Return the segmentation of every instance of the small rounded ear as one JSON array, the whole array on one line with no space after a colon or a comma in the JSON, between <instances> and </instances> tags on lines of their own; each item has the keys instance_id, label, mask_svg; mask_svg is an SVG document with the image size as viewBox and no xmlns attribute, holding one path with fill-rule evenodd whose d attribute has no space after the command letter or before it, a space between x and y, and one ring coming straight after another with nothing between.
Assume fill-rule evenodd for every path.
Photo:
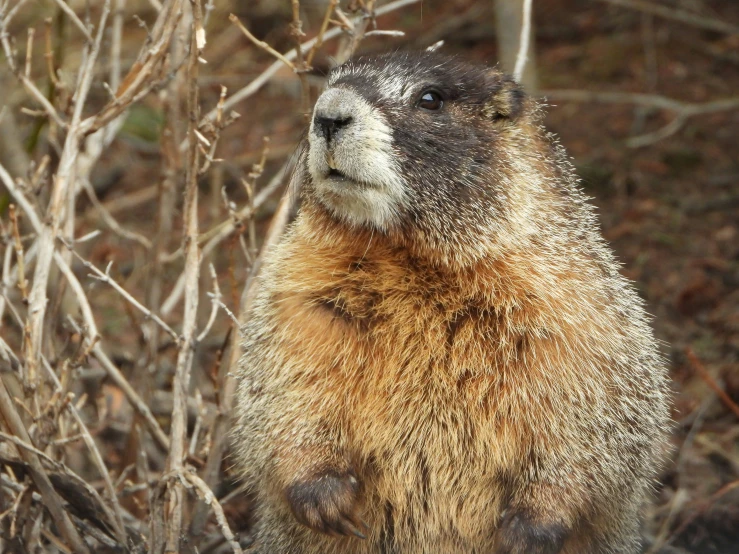
<instances>
[{"instance_id":1,"label":"small rounded ear","mask_svg":"<svg viewBox=\"0 0 739 554\"><path fill-rule=\"evenodd\" d=\"M489 83L489 95L484 110L485 115L493 120L501 120L503 119L514 120L522 113L524 105L525 94L522 87L510 76L495 72L488 75Z\"/></svg>"}]
</instances>

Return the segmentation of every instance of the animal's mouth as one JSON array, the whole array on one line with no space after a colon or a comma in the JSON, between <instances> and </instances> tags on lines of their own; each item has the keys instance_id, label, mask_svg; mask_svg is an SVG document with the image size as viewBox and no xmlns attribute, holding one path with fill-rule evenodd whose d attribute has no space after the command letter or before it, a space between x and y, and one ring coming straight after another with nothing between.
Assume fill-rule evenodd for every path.
<instances>
[{"instance_id":1,"label":"animal's mouth","mask_svg":"<svg viewBox=\"0 0 739 554\"><path fill-rule=\"evenodd\" d=\"M325 177L330 180L343 181L348 180L348 177L336 167L337 165L333 153L330 151L326 151L326 163L329 170Z\"/></svg>"},{"instance_id":2,"label":"animal's mouth","mask_svg":"<svg viewBox=\"0 0 739 554\"><path fill-rule=\"evenodd\" d=\"M359 185L364 183L353 178L339 170L334 167L329 167L328 173L325 173L324 178L327 182L343 186L350 184Z\"/></svg>"}]
</instances>

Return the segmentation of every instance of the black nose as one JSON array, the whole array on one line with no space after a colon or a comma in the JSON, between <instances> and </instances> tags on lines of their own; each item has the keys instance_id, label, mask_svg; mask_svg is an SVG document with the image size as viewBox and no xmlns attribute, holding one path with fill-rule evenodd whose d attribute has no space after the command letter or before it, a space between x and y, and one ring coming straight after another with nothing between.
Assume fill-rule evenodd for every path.
<instances>
[{"instance_id":1,"label":"black nose","mask_svg":"<svg viewBox=\"0 0 739 554\"><path fill-rule=\"evenodd\" d=\"M340 129L344 128L352 122L352 117L347 117L333 118L316 115L314 118L314 127L317 133L325 138L327 142L331 142L332 139L335 138Z\"/></svg>"}]
</instances>

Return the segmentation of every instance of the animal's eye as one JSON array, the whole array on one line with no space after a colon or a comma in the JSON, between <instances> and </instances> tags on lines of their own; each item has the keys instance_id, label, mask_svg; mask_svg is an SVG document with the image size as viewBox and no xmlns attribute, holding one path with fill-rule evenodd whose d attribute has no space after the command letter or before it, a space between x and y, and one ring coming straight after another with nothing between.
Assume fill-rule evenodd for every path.
<instances>
[{"instance_id":1,"label":"animal's eye","mask_svg":"<svg viewBox=\"0 0 739 554\"><path fill-rule=\"evenodd\" d=\"M442 96L438 92L431 90L422 93L418 101L417 102L417 106L423 109L431 111L437 111L441 109L444 103Z\"/></svg>"}]
</instances>

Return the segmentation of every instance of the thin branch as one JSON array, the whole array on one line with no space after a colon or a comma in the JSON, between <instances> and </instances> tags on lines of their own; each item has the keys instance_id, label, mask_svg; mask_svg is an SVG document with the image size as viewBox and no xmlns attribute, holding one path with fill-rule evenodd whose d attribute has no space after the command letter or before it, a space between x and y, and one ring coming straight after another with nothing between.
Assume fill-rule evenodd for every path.
<instances>
[{"instance_id":1,"label":"thin branch","mask_svg":"<svg viewBox=\"0 0 739 554\"><path fill-rule=\"evenodd\" d=\"M405 32L397 30L371 30L373 31L366 32L364 36L366 37L377 36L386 36L400 38L406 36Z\"/></svg>"},{"instance_id":2,"label":"thin branch","mask_svg":"<svg viewBox=\"0 0 739 554\"><path fill-rule=\"evenodd\" d=\"M47 221L39 233L39 250L29 302L29 339L26 351L29 377L32 384L40 360L43 335L43 326L47 303L47 289L51 265L55 247L54 243L63 222L63 210L69 199L70 189L74 180L76 163L80 145L82 111L92 82L95 64L99 53L108 15L110 10L110 0L106 0L103 5L96 37L89 54L80 69L80 85L77 91L76 102L54 183L47 216ZM66 214L70 221L73 214Z\"/></svg>"},{"instance_id":3,"label":"thin branch","mask_svg":"<svg viewBox=\"0 0 739 554\"><path fill-rule=\"evenodd\" d=\"M67 542L73 547L74 551L85 554L89 552L87 546L80 536L62 505L62 501L58 494L53 487L49 478L41 462L38 450L34 448L25 426L15 407L14 403L5 386L4 381L0 378L0 412L6 428L13 434L12 439L17 439L30 446L30 449L23 447L19 449L19 454L29 466L31 476L41 495L41 500L47 508L55 523Z\"/></svg>"},{"instance_id":4,"label":"thin branch","mask_svg":"<svg viewBox=\"0 0 739 554\"><path fill-rule=\"evenodd\" d=\"M242 222L253 216L255 212L282 184L285 177L292 169L292 160L288 160L275 175L266 187L262 189L254 196L253 205L248 204L242 208L231 217L197 237L200 244L204 244L202 253L204 258L212 252L227 238L233 233ZM185 290L185 277L183 272L178 278L168 297L162 303L161 314L165 316L171 312L180 300ZM182 255L179 250L173 254Z\"/></svg>"},{"instance_id":5,"label":"thin branch","mask_svg":"<svg viewBox=\"0 0 739 554\"><path fill-rule=\"evenodd\" d=\"M202 332L196 337L196 343L201 343L209 333L212 326L215 321L219 306L222 304L221 301L222 295L218 283L218 279L213 264L209 265L211 277L213 284L213 292L211 295L212 308L209 318Z\"/></svg>"},{"instance_id":6,"label":"thin branch","mask_svg":"<svg viewBox=\"0 0 739 554\"><path fill-rule=\"evenodd\" d=\"M338 4L338 0L329 0L320 29L315 39L306 56L305 60L306 64L310 66L315 55L318 50L322 45L324 41L326 32L328 28L331 16Z\"/></svg>"},{"instance_id":7,"label":"thin branch","mask_svg":"<svg viewBox=\"0 0 739 554\"><path fill-rule=\"evenodd\" d=\"M95 344L91 354L98 360L112 380L124 393L126 397L133 407L142 417L149 431L156 442L164 451L168 450L170 445L169 440L154 416L148 406L117 367L105 353L99 344ZM69 282L69 276L67 278Z\"/></svg>"},{"instance_id":8,"label":"thin branch","mask_svg":"<svg viewBox=\"0 0 739 554\"><path fill-rule=\"evenodd\" d=\"M133 407L142 417L157 443L165 450L169 448L169 441L147 405L129 383L125 377L105 353L100 344L96 343L91 353L96 357L111 378L122 390ZM76 298L87 329L89 340L93 341L98 334L92 309L81 285L72 271L63 258L58 252L54 252L54 261L66 279ZM26 216L36 232L40 233L43 224L31 204L18 189L10 176L2 165L0 165L0 180L11 194L16 202L23 210Z\"/></svg>"},{"instance_id":9,"label":"thin branch","mask_svg":"<svg viewBox=\"0 0 739 554\"><path fill-rule=\"evenodd\" d=\"M221 364L218 377L219 387L219 405L212 433L212 443L208 456L204 473L206 483L214 482L217 478L227 443L227 438L231 425L230 418L235 388L235 380L231 371L236 365L241 354L240 339L234 338L231 342L229 357L226 363ZM293 181L284 191L275 214L267 231L260 254L251 268L249 276L242 292L239 309L239 313L243 314L248 313L256 297L257 287L257 278L265 252L273 248L283 234L288 222L293 200L292 192L297 189L297 182ZM205 522L204 512L199 509L193 521L193 531L197 533L201 530ZM297 162L302 164L302 159Z\"/></svg>"},{"instance_id":10,"label":"thin branch","mask_svg":"<svg viewBox=\"0 0 739 554\"><path fill-rule=\"evenodd\" d=\"M23 4L21 1L4 19L0 19L0 43L2 45L6 60L10 68L32 97L40 104L51 119L61 128L66 128L66 124L49 100L46 97L24 73L15 64L13 51L10 41L10 36L7 30L7 26L16 10Z\"/></svg>"},{"instance_id":11,"label":"thin branch","mask_svg":"<svg viewBox=\"0 0 739 554\"><path fill-rule=\"evenodd\" d=\"M194 489L199 497L203 502L211 507L216 518L216 521L224 537L228 542L235 554L244 554L226 519L223 509L212 491L203 480L191 471L182 471L180 474Z\"/></svg>"},{"instance_id":12,"label":"thin branch","mask_svg":"<svg viewBox=\"0 0 739 554\"><path fill-rule=\"evenodd\" d=\"M739 418L739 407L718 384L690 347L686 349L686 354L692 365L694 367L701 377L718 396L725 405Z\"/></svg>"},{"instance_id":13,"label":"thin branch","mask_svg":"<svg viewBox=\"0 0 739 554\"><path fill-rule=\"evenodd\" d=\"M284 178L291 170L293 160L289 160L275 175L268 185L259 191L254 197L253 206L248 204L238 211L230 218L215 226L198 237L199 244L204 244L202 251L202 258L206 257L237 229L238 225L252 216L255 211L282 185ZM174 308L180 300L184 291L185 278L183 272L178 278L170 294L162 304L160 311L162 315L167 316ZM182 254L180 249L164 261L168 261Z\"/></svg>"},{"instance_id":14,"label":"thin branch","mask_svg":"<svg viewBox=\"0 0 739 554\"><path fill-rule=\"evenodd\" d=\"M123 238L128 240L132 240L140 244L148 250L152 247L151 241L147 238L135 232L126 229L120 225L117 221L107 210L98 198L91 184L88 179L82 179L82 185L88 197L101 218L110 228L114 232Z\"/></svg>"},{"instance_id":15,"label":"thin branch","mask_svg":"<svg viewBox=\"0 0 739 554\"><path fill-rule=\"evenodd\" d=\"M307 78L307 72L310 68L305 61L301 46L301 42L305 34L302 30L302 21L300 17L300 0L291 0L292 12L293 18L290 27L292 35L296 45L295 51L296 57L295 71L301 83L302 103L302 111L307 123L310 116L310 101L309 86Z\"/></svg>"},{"instance_id":16,"label":"thin branch","mask_svg":"<svg viewBox=\"0 0 739 554\"><path fill-rule=\"evenodd\" d=\"M25 3L28 0L19 0L15 7L10 10L4 18L0 27L5 27L10 24L11 21ZM2 15L0 12L0 18Z\"/></svg>"},{"instance_id":17,"label":"thin branch","mask_svg":"<svg viewBox=\"0 0 739 554\"><path fill-rule=\"evenodd\" d=\"M74 249L72 245L62 238L59 239L86 268L93 272L92 277L110 286L115 290L126 300L144 314L148 318L155 322L178 342L180 341L180 336L165 322L148 308L138 301L111 277L109 273L110 265L107 267L105 273L101 270L84 258Z\"/></svg>"},{"instance_id":18,"label":"thin branch","mask_svg":"<svg viewBox=\"0 0 739 554\"><path fill-rule=\"evenodd\" d=\"M661 95L625 92L608 92L566 89L559 90L548 90L540 92L540 96L554 100L581 102L595 102L625 104L632 104L647 107L685 113L692 115L716 112L739 108L739 97L732 97L704 103L691 103L669 98Z\"/></svg>"},{"instance_id":19,"label":"thin branch","mask_svg":"<svg viewBox=\"0 0 739 554\"><path fill-rule=\"evenodd\" d=\"M336 14L345 21L347 39L338 50L335 57L338 63L343 63L350 59L354 54L359 44L364 37L370 22L376 24L376 15L374 11L374 7L376 0L367 0L364 2L360 3L359 7L363 13L362 17L350 19L344 18L340 8L336 8Z\"/></svg>"},{"instance_id":20,"label":"thin branch","mask_svg":"<svg viewBox=\"0 0 739 554\"><path fill-rule=\"evenodd\" d=\"M667 19L680 22L689 25L717 32L725 33L734 35L739 34L739 27L726 22L677 8L660 5L641 0L599 0L602 2L655 15Z\"/></svg>"},{"instance_id":21,"label":"thin branch","mask_svg":"<svg viewBox=\"0 0 739 554\"><path fill-rule=\"evenodd\" d=\"M675 134L682 128L688 118L680 113L674 119L667 124L653 132L648 133L631 137L626 140L626 145L631 148L639 148L653 144Z\"/></svg>"},{"instance_id":22,"label":"thin branch","mask_svg":"<svg viewBox=\"0 0 739 554\"><path fill-rule=\"evenodd\" d=\"M532 0L524 0L523 5L523 15L522 24L519 41L519 50L517 56L513 75L515 80L520 82L522 77L528 56L529 45L531 32L531 22Z\"/></svg>"},{"instance_id":23,"label":"thin branch","mask_svg":"<svg viewBox=\"0 0 739 554\"><path fill-rule=\"evenodd\" d=\"M28 284L25 275L24 252L19 230L18 221L18 217L15 205L11 204L9 207L9 216L11 221L13 237L14 237L14 247L16 252L18 281L18 288L20 289L22 301L26 302L28 298Z\"/></svg>"},{"instance_id":24,"label":"thin branch","mask_svg":"<svg viewBox=\"0 0 739 554\"><path fill-rule=\"evenodd\" d=\"M92 133L123 113L129 105L152 88L158 81L153 77L155 72L160 68L168 52L170 43L175 30L180 20L182 0L171 0L160 10L152 32L152 44L146 42L140 51L137 59L115 92L116 97L110 102L98 113L87 118L82 127L85 133Z\"/></svg>"},{"instance_id":25,"label":"thin branch","mask_svg":"<svg viewBox=\"0 0 739 554\"><path fill-rule=\"evenodd\" d=\"M68 4L62 0L54 0L58 8L62 10L67 16L70 20L82 33L88 42L91 43L93 42L93 38L88 29Z\"/></svg>"},{"instance_id":26,"label":"thin branch","mask_svg":"<svg viewBox=\"0 0 739 554\"><path fill-rule=\"evenodd\" d=\"M118 540L121 545L126 545L126 534L123 522L120 504L119 505L116 489L100 452L95 442L77 408L71 401L66 406L73 418L77 423L79 430L79 434L90 452L94 464L98 469L107 490L109 499L113 507L113 512L107 514L109 519L113 526ZM59 392L62 392L62 385L56 374L45 359L43 365L46 369L47 373ZM106 509L108 507L103 504Z\"/></svg>"},{"instance_id":27,"label":"thin branch","mask_svg":"<svg viewBox=\"0 0 739 554\"><path fill-rule=\"evenodd\" d=\"M230 109L243 100L253 95L263 86L282 68L284 64L280 59L273 63L256 78L250 83L235 93L226 100L222 109L226 110ZM385 5L375 10L375 16L378 17L416 3L422 0L396 0ZM336 27L327 31L322 38L323 42L337 37L344 33L343 29ZM304 53L310 50L318 41L319 36L305 42L301 46L301 51ZM215 108L204 116L201 126L207 121L213 121L218 113ZM291 62L296 59L297 54L294 48L282 56L287 60ZM356 22L362 20L363 16L356 18ZM183 142L181 149L185 148L186 144Z\"/></svg>"},{"instance_id":28,"label":"thin branch","mask_svg":"<svg viewBox=\"0 0 739 554\"><path fill-rule=\"evenodd\" d=\"M186 174L183 230L185 246L185 301L182 330L183 339L179 345L173 385L173 405L170 434L170 447L167 459L167 467L170 472L181 473L186 453L187 413L187 399L196 333L196 323L199 294L199 278L200 256L198 244L198 193L197 180L199 165L199 148L195 134L200 117L199 110L199 90L198 85L199 63L202 42L198 34L202 27L202 6L200 0L195 0L191 3L192 13L192 23L190 33L190 49L187 66L187 98L189 147ZM169 507L165 512L166 534L166 551L178 552L182 533L185 497L179 480L169 486Z\"/></svg>"},{"instance_id":29,"label":"thin branch","mask_svg":"<svg viewBox=\"0 0 739 554\"><path fill-rule=\"evenodd\" d=\"M691 524L699 517L704 514L722 497L733 490L739 488L739 478L726 484L710 496L706 501L702 503L701 507L695 510L690 516L686 517L665 542L667 546L676 538Z\"/></svg>"},{"instance_id":30,"label":"thin branch","mask_svg":"<svg viewBox=\"0 0 739 554\"><path fill-rule=\"evenodd\" d=\"M244 26L236 15L230 13L229 19L233 24L237 26L248 39L258 47L264 50L282 62L294 71L297 71L296 66L285 56L273 48L267 43L258 39Z\"/></svg>"},{"instance_id":31,"label":"thin branch","mask_svg":"<svg viewBox=\"0 0 739 554\"><path fill-rule=\"evenodd\" d=\"M35 29L31 26L27 31L27 38L26 59L24 75L27 79L30 79L32 60L33 39L35 34Z\"/></svg>"},{"instance_id":32,"label":"thin branch","mask_svg":"<svg viewBox=\"0 0 739 554\"><path fill-rule=\"evenodd\" d=\"M10 245L11 238L10 238L5 230L3 230L3 239L5 243L5 252L3 256L2 273L2 277L0 293L0 328L2 328L2 322L4 321L4 317L6 297L10 288L13 284L13 279L11 275L11 264L13 249ZM12 274L17 276L18 272Z\"/></svg>"},{"instance_id":33,"label":"thin branch","mask_svg":"<svg viewBox=\"0 0 739 554\"><path fill-rule=\"evenodd\" d=\"M121 75L121 52L123 25L123 18L126 0L115 0L112 26L110 74L110 86L113 90L117 90L120 85Z\"/></svg>"},{"instance_id":34,"label":"thin branch","mask_svg":"<svg viewBox=\"0 0 739 554\"><path fill-rule=\"evenodd\" d=\"M541 92L541 96L549 100L555 100L581 102L595 102L621 104L630 104L673 112L675 116L671 122L654 132L629 138L626 142L627 146L634 148L645 146L672 135L681 129L685 122L691 117L699 115L739 109L739 97L733 97L702 103L685 102L658 95L652 94L621 92L608 92L577 90L550 90Z\"/></svg>"}]
</instances>

